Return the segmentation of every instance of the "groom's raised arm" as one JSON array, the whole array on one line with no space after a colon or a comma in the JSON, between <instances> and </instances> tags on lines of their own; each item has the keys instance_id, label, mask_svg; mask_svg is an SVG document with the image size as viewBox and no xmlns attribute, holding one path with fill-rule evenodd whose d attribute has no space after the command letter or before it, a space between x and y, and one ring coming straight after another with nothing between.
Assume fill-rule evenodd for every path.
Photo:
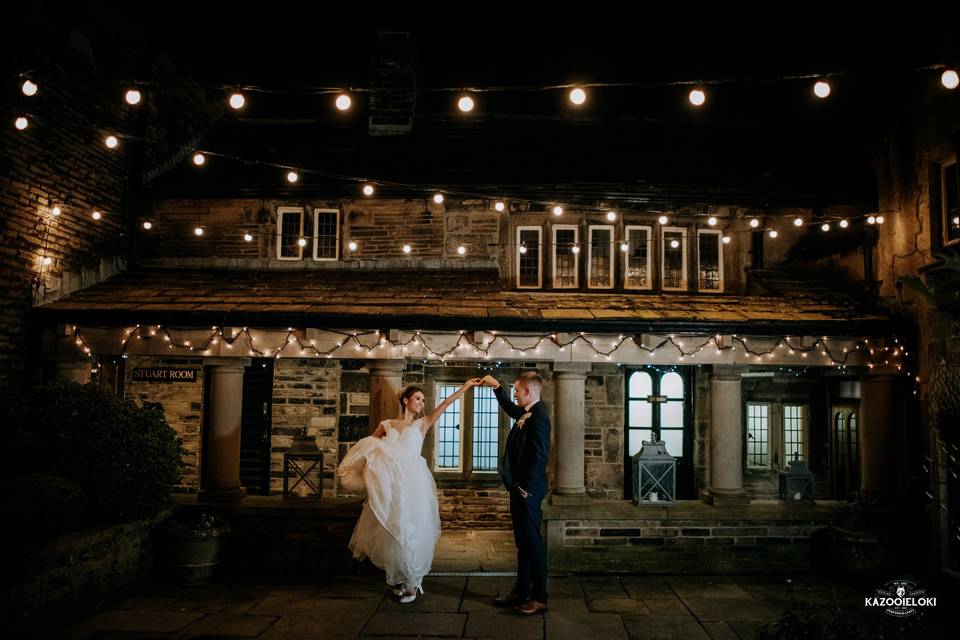
<instances>
[{"instance_id":1,"label":"groom's raised arm","mask_svg":"<svg viewBox=\"0 0 960 640\"><path fill-rule=\"evenodd\" d=\"M504 412L514 420L518 419L525 413L524 409L520 407L512 402L504 389L504 387L497 382L497 386L494 387L494 395ZM488 376L484 379L488 379L496 382L492 377Z\"/></svg>"}]
</instances>

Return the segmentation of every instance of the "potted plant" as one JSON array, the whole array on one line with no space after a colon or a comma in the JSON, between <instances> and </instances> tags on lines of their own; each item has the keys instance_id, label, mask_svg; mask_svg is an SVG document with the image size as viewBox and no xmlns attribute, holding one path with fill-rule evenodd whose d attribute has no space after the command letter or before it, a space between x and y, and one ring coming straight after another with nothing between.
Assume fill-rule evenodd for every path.
<instances>
[{"instance_id":1,"label":"potted plant","mask_svg":"<svg viewBox=\"0 0 960 640\"><path fill-rule=\"evenodd\" d=\"M221 559L225 538L229 531L229 526L221 517L207 512L191 510L180 510L161 527L167 553L167 565L172 579L179 584L190 585L200 585L209 583Z\"/></svg>"}]
</instances>

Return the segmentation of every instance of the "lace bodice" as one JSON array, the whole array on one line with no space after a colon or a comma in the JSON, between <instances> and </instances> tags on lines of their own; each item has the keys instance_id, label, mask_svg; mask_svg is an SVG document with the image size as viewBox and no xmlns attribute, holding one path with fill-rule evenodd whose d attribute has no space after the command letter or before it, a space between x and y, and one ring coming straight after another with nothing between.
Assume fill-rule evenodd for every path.
<instances>
[{"instance_id":1,"label":"lace bodice","mask_svg":"<svg viewBox=\"0 0 960 640\"><path fill-rule=\"evenodd\" d=\"M423 418L418 418L408 425L399 429L391 425L384 423L385 433L385 437L390 444L396 444L400 446L411 453L419 454L422 448L423 442L423 436L421 429Z\"/></svg>"}]
</instances>

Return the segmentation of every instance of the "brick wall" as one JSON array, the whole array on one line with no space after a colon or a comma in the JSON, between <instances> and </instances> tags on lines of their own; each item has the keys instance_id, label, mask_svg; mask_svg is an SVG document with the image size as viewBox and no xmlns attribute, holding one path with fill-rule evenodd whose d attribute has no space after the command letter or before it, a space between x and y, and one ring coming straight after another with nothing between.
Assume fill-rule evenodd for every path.
<instances>
[{"instance_id":1,"label":"brick wall","mask_svg":"<svg viewBox=\"0 0 960 640\"><path fill-rule=\"evenodd\" d=\"M182 475L174 491L194 493L200 489L201 441L201 426L203 418L204 386L205 371L202 358L159 358L148 356L130 356L126 362L125 396L140 403L148 402L161 404L167 421L182 440ZM197 368L198 372L196 383L163 383L133 380L133 369L137 367L171 367Z\"/></svg>"}]
</instances>

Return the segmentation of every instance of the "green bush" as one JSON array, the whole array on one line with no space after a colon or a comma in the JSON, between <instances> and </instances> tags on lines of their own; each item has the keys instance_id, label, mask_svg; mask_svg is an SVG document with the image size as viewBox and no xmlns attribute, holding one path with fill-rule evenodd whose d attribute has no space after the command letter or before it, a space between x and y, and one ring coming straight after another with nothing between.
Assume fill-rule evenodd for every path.
<instances>
[{"instance_id":1,"label":"green bush","mask_svg":"<svg viewBox=\"0 0 960 640\"><path fill-rule=\"evenodd\" d=\"M153 516L167 505L173 486L179 478L181 461L179 438L166 421L159 404L146 404L142 406L106 393L91 385L59 382L34 388L25 394L8 412L11 444L6 450L8 459L6 469L15 476L31 473L45 473L71 479L78 483L90 500L96 521L103 523L115 523Z\"/></svg>"}]
</instances>

